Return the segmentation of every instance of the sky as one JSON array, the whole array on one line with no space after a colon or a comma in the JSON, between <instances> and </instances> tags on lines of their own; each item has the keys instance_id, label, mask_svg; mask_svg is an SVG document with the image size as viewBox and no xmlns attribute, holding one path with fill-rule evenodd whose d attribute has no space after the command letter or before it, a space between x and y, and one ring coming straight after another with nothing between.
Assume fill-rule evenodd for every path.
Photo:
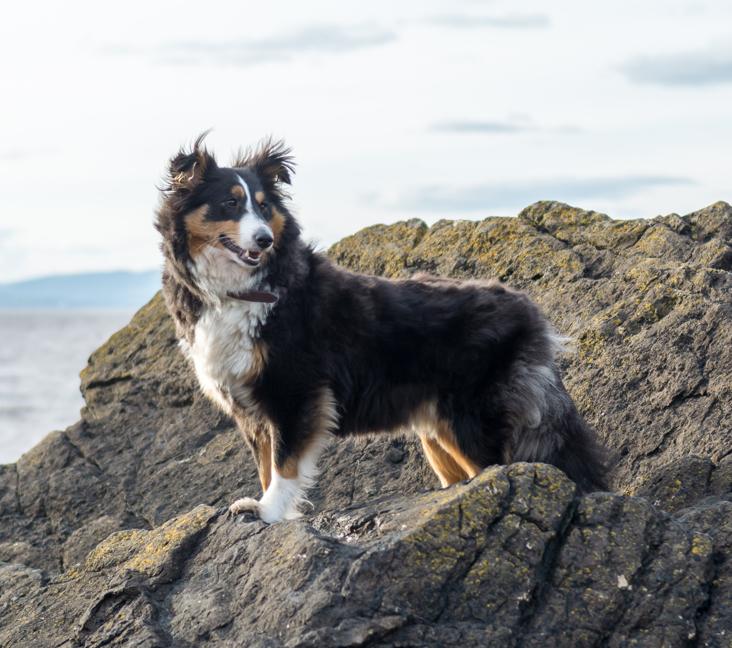
<instances>
[{"instance_id":1,"label":"sky","mask_svg":"<svg viewBox=\"0 0 732 648\"><path fill-rule=\"evenodd\" d=\"M152 223L167 159L206 129L213 129L207 140L222 165L229 163L235 151L271 134L291 144L298 165L293 187L294 209L308 238L323 247L366 225L418 217L431 223L441 218L479 219L491 215L514 215L536 199L560 200L619 218L651 217L672 212L687 213L719 200L732 201L732 4L726 0L619 0L609 3L556 0L552 3L452 0L261 2L69 2L13 3L0 21L0 197L0 282L60 273L160 267L158 241Z\"/></svg>"}]
</instances>

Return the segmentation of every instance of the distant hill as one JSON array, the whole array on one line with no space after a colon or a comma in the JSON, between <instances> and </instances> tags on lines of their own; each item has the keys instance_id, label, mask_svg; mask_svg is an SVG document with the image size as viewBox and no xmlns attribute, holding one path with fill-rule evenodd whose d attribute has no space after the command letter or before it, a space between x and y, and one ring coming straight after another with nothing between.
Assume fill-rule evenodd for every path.
<instances>
[{"instance_id":1,"label":"distant hill","mask_svg":"<svg viewBox=\"0 0 732 648\"><path fill-rule=\"evenodd\" d=\"M96 308L123 309L140 307L150 299L160 287L160 271L155 270L142 272L132 272L122 271L49 276L14 283L0 284L0 309L43 309Z\"/></svg>"}]
</instances>

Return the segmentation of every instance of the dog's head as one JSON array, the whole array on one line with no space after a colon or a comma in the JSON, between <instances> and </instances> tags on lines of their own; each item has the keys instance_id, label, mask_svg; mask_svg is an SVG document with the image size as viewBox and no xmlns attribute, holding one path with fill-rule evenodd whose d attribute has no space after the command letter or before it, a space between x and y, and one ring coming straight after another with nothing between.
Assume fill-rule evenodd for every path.
<instances>
[{"instance_id":1,"label":"dog's head","mask_svg":"<svg viewBox=\"0 0 732 648\"><path fill-rule=\"evenodd\" d=\"M211 153L205 149L201 135L190 151L182 150L170 160L168 181L163 190L163 200L156 225L163 237L163 252L201 293L222 296L228 292L246 287L279 249L287 229L296 232L297 226L285 206L287 196L283 189L284 184L290 184L293 164L289 149L280 141L265 140L255 149L239 155L231 167L220 167Z\"/></svg>"}]
</instances>

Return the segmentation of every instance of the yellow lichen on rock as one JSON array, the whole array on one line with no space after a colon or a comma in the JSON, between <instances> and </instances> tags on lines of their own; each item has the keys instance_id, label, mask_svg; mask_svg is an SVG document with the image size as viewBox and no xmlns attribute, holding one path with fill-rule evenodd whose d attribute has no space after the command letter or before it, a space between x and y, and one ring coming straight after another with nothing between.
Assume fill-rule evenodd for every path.
<instances>
[{"instance_id":1,"label":"yellow lichen on rock","mask_svg":"<svg viewBox=\"0 0 732 648\"><path fill-rule=\"evenodd\" d=\"M412 219L413 220L399 222L392 225L376 225L363 229L356 234L343 239L330 248L329 255L336 262L346 267L359 267L362 272L393 277L403 277L408 274L405 269L405 261L409 252L421 239L428 227L422 220Z\"/></svg>"},{"instance_id":2,"label":"yellow lichen on rock","mask_svg":"<svg viewBox=\"0 0 732 648\"><path fill-rule=\"evenodd\" d=\"M713 550L713 544L710 537L706 534L694 532L692 538L690 552L695 557L700 558L709 556Z\"/></svg>"},{"instance_id":3,"label":"yellow lichen on rock","mask_svg":"<svg viewBox=\"0 0 732 648\"><path fill-rule=\"evenodd\" d=\"M173 553L182 548L186 542L206 527L208 523L216 514L216 509L209 506L200 505L184 515L174 518L159 527L149 531L134 529L114 533L96 547L87 557L84 567L89 571L97 571L114 566L123 569L141 572L148 576L157 575L171 559Z\"/></svg>"}]
</instances>

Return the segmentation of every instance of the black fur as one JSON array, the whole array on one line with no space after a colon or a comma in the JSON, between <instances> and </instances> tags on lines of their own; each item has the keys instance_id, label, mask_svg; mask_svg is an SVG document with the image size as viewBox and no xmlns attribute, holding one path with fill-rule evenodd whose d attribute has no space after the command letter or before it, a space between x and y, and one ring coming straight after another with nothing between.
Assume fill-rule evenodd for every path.
<instances>
[{"instance_id":1,"label":"black fur","mask_svg":"<svg viewBox=\"0 0 732 648\"><path fill-rule=\"evenodd\" d=\"M312 405L325 386L334 393L339 422L333 433L340 436L399 429L424 402L435 402L439 417L450 424L462 452L481 467L514 461L543 461L560 467L585 491L607 488L604 452L563 387L555 362L556 348L548 322L528 297L496 283L456 281L426 277L395 281L348 272L302 243L297 223L287 208L283 183L290 183L293 166L288 150L281 144L269 142L235 162L236 169L255 175L269 202L286 218L279 244L261 274L259 288L278 291L280 300L258 333L269 350L266 365L250 386L258 415L265 417L277 432L276 466L299 454L318 431ZM191 341L196 320L205 303L191 275L182 222L183 216L203 200L209 187L208 174L222 172L198 141L192 153L176 155L171 164L171 175L158 218L166 262L164 294L181 336Z\"/></svg>"},{"instance_id":2,"label":"black fur","mask_svg":"<svg viewBox=\"0 0 732 648\"><path fill-rule=\"evenodd\" d=\"M450 421L463 452L481 466L514 461L540 461L558 465L585 490L606 488L601 450L569 398L557 373L551 412L546 412L539 431L547 440L533 448L521 443L525 431L514 426L523 403L513 403L510 394L518 379L511 371L517 364L554 366L554 349L548 341L546 320L527 297L498 285L417 280L392 281L345 272L314 252L303 248L307 273L289 279L287 293L260 333L270 348L269 362L254 392L283 438L281 461L304 440L301 422L317 387L327 385L332 389L339 407L340 424L335 434L344 435L395 429L403 426L420 403L436 399L439 415Z\"/></svg>"}]
</instances>

